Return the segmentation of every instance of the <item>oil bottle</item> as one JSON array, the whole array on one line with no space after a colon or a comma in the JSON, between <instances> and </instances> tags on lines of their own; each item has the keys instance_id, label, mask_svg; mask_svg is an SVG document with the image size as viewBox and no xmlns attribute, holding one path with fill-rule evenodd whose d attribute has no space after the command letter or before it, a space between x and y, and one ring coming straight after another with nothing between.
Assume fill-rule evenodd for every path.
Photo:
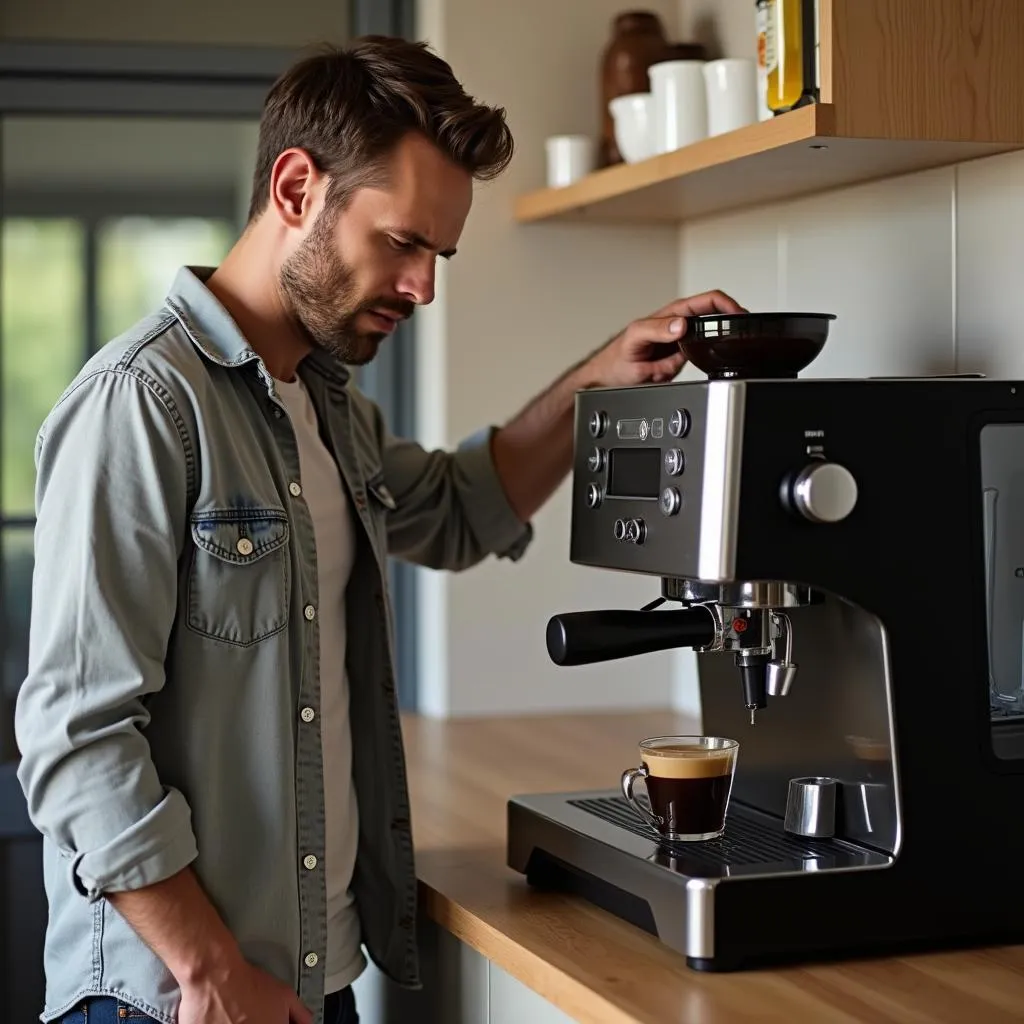
<instances>
[{"instance_id":1,"label":"oil bottle","mask_svg":"<svg viewBox=\"0 0 1024 1024\"><path fill-rule=\"evenodd\" d=\"M763 66L762 76L764 94L763 105L775 115L817 101L819 97L819 49L818 0L756 0L758 24L758 63Z\"/></svg>"}]
</instances>

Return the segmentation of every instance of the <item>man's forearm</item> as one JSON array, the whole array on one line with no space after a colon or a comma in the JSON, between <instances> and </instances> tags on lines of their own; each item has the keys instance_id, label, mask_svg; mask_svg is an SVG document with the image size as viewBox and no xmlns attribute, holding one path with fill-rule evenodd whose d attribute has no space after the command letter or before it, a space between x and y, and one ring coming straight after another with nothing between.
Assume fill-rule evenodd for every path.
<instances>
[{"instance_id":1,"label":"man's forearm","mask_svg":"<svg viewBox=\"0 0 1024 1024\"><path fill-rule=\"evenodd\" d=\"M107 893L107 899L167 967L181 987L228 974L242 959L237 943L205 893L191 868L187 868L168 879L137 890Z\"/></svg>"},{"instance_id":2,"label":"man's forearm","mask_svg":"<svg viewBox=\"0 0 1024 1024\"><path fill-rule=\"evenodd\" d=\"M590 358L572 368L529 404L493 436L492 449L496 469L511 507L523 522L528 521L556 490L570 469L572 461L575 396L577 391L594 386L596 382L589 368Z\"/></svg>"}]
</instances>

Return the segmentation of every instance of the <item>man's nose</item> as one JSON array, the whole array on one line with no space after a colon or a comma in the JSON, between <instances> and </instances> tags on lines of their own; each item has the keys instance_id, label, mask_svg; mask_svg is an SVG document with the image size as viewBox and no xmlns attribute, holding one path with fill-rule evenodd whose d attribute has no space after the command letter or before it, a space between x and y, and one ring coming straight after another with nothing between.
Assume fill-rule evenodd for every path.
<instances>
[{"instance_id":1,"label":"man's nose","mask_svg":"<svg viewBox=\"0 0 1024 1024\"><path fill-rule=\"evenodd\" d=\"M432 254L427 262L408 268L399 281L399 293L418 305L426 305L432 302L435 296L435 276L436 272L434 259Z\"/></svg>"}]
</instances>

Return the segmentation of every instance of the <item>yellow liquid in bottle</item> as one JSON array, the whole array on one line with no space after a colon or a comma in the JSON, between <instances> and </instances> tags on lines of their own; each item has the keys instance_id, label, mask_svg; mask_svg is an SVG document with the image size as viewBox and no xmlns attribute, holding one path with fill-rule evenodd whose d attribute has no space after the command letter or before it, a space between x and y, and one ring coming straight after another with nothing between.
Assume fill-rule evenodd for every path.
<instances>
[{"instance_id":1,"label":"yellow liquid in bottle","mask_svg":"<svg viewBox=\"0 0 1024 1024\"><path fill-rule=\"evenodd\" d=\"M769 0L770 5L766 61L767 67L767 106L774 111L788 110L799 100L804 89L803 72L803 37L802 12L803 0Z\"/></svg>"}]
</instances>

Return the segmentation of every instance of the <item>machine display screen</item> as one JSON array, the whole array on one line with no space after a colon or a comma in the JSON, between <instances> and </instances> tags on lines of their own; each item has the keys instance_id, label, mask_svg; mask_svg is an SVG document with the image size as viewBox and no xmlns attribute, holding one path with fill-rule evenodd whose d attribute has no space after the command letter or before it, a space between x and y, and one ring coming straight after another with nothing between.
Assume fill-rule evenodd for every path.
<instances>
[{"instance_id":1,"label":"machine display screen","mask_svg":"<svg viewBox=\"0 0 1024 1024\"><path fill-rule=\"evenodd\" d=\"M660 448L645 448L624 447L611 449L609 453L609 468L606 494L610 497L657 499L660 491L662 453Z\"/></svg>"}]
</instances>

